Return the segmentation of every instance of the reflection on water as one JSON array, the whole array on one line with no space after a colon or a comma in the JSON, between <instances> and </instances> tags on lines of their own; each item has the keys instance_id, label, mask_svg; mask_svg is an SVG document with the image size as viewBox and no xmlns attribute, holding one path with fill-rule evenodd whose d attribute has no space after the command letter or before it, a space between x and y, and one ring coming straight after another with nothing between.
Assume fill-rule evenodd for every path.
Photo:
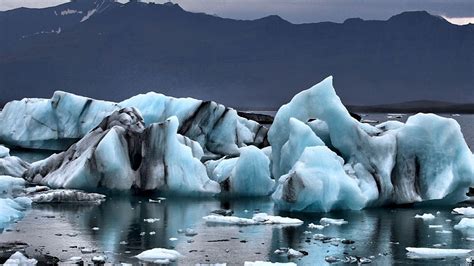
<instances>
[{"instance_id":1,"label":"reflection on water","mask_svg":"<svg viewBox=\"0 0 474 266\"><path fill-rule=\"evenodd\" d=\"M451 214L451 208L439 209L372 209L361 211L339 212L327 214L301 214L275 213L271 199L243 199L237 200L201 199L168 199L160 203L148 202L148 198L129 196L112 196L104 203L98 206L56 205L37 205L16 227L25 233L8 232L0 236L0 241L11 239L21 240L34 245L51 245L47 233L34 227L42 227L42 223L34 222L47 216L55 218L48 220L65 224L49 233L64 234L53 244L63 251L52 255L57 256L64 260L76 254L69 248L79 237L81 246L96 248L99 253L106 253L109 262L138 262L133 256L144 250L157 247L174 248L185 256L178 263L186 265L198 263L221 263L240 264L247 260L265 260L285 262L289 259L273 253L282 246L307 251L308 255L302 258L292 260L300 264L325 264L325 256L333 256L343 258L348 255L366 257L373 256L374 262L385 265L396 263L419 263L428 265L464 262L464 258L444 260L428 260L414 261L407 258L405 247L432 247L436 244L446 248L474 248L474 242L468 241L462 233L453 229L453 225L457 224L461 217ZM201 219L212 211L221 208L228 208L234 210L236 216L251 217L255 211L259 211L302 219L306 224L296 227L288 227L268 225L240 226L208 225ZM321 217L342 218L350 223L340 226L331 225L321 230L307 228L308 223L318 223ZM311 237L318 232L327 236L355 240L354 244L345 245L338 241L324 243ZM434 213L436 218L430 221L415 219L415 214ZM177 230L192 228L199 234L189 238ZM79 233L77 237L63 237L72 229ZM160 219L153 223L143 222L150 217ZM429 228L429 225L442 225L442 228ZM38 243L30 243L29 239L37 239ZM54 222L48 226L55 228ZM178 238L174 242L171 238ZM88 255L78 254L84 257Z\"/></svg>"}]
</instances>

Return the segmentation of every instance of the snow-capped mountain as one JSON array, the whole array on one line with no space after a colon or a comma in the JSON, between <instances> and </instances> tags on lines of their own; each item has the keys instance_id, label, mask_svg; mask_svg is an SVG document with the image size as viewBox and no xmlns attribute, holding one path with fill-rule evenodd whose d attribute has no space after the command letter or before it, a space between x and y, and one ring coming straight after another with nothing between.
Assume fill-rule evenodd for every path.
<instances>
[{"instance_id":1,"label":"snow-capped mountain","mask_svg":"<svg viewBox=\"0 0 474 266\"><path fill-rule=\"evenodd\" d=\"M93 97L118 101L138 93L154 90L173 96L188 96L204 99L212 99L231 106L267 108L277 107L300 90L329 75L334 75L336 85L345 89L339 92L346 104L376 104L417 99L440 100L455 102L473 102L474 66L474 25L459 26L423 11L401 13L385 21L372 21L354 18L341 23L328 22L303 24L293 24L276 15L254 20L237 20L199 13L187 12L175 3L157 4L134 1L124 4L108 0L77 0L59 6L40 9L21 8L0 13L0 82L3 101L25 97L48 97L56 90L64 90Z\"/></svg>"}]
</instances>

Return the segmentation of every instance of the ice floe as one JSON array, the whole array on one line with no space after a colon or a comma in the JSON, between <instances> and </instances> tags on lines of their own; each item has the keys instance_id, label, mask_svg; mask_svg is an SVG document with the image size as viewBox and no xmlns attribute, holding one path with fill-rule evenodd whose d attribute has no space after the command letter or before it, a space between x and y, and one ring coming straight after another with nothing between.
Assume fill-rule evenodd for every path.
<instances>
[{"instance_id":1,"label":"ice floe","mask_svg":"<svg viewBox=\"0 0 474 266\"><path fill-rule=\"evenodd\" d=\"M245 261L244 264L244 266L295 266L298 264L291 262L283 263L277 262L259 261L252 261L254 262L249 261Z\"/></svg>"},{"instance_id":2,"label":"ice floe","mask_svg":"<svg viewBox=\"0 0 474 266\"><path fill-rule=\"evenodd\" d=\"M451 257L465 257L469 255L472 251L473 250L467 249L453 249L431 248L424 248L410 247L406 247L408 257L414 259L437 259Z\"/></svg>"},{"instance_id":3,"label":"ice floe","mask_svg":"<svg viewBox=\"0 0 474 266\"><path fill-rule=\"evenodd\" d=\"M15 266L19 265L24 266L32 266L37 264L38 263L36 259L29 259L20 252L18 251L9 257L7 261L5 261L3 265L7 266L11 266L15 265Z\"/></svg>"},{"instance_id":4,"label":"ice floe","mask_svg":"<svg viewBox=\"0 0 474 266\"><path fill-rule=\"evenodd\" d=\"M284 225L297 226L303 224L303 221L299 220L300 219L286 217L276 216L269 215L265 213L257 213L251 218L244 218L233 216L209 215L202 218L208 223L224 224L241 225L248 225L269 224L277 224Z\"/></svg>"},{"instance_id":5,"label":"ice floe","mask_svg":"<svg viewBox=\"0 0 474 266\"><path fill-rule=\"evenodd\" d=\"M474 217L474 208L470 207L457 207L459 208L454 208L453 211L454 214L463 215L469 217Z\"/></svg>"},{"instance_id":6,"label":"ice floe","mask_svg":"<svg viewBox=\"0 0 474 266\"><path fill-rule=\"evenodd\" d=\"M435 216L433 214L429 213L425 213L421 215L417 214L416 214L414 218L418 219L427 220L431 220L435 219Z\"/></svg>"}]
</instances>

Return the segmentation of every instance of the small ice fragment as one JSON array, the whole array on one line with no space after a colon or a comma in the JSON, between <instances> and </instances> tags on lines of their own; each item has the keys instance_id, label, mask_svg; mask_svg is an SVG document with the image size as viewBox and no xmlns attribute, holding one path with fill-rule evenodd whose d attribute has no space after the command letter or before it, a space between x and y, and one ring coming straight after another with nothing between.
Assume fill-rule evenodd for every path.
<instances>
[{"instance_id":1,"label":"small ice fragment","mask_svg":"<svg viewBox=\"0 0 474 266\"><path fill-rule=\"evenodd\" d=\"M325 259L326 262L330 263L334 263L339 262L339 259L333 256L326 256Z\"/></svg>"},{"instance_id":2,"label":"small ice fragment","mask_svg":"<svg viewBox=\"0 0 474 266\"><path fill-rule=\"evenodd\" d=\"M435 216L432 214L430 213L426 213L422 215L417 214L414 218L425 220L430 220L435 219Z\"/></svg>"},{"instance_id":3,"label":"small ice fragment","mask_svg":"<svg viewBox=\"0 0 474 266\"><path fill-rule=\"evenodd\" d=\"M122 241L118 244L122 245L126 245L129 243L126 241Z\"/></svg>"},{"instance_id":4,"label":"small ice fragment","mask_svg":"<svg viewBox=\"0 0 474 266\"><path fill-rule=\"evenodd\" d=\"M437 230L439 231L435 231L435 233L442 234L452 234L452 231L448 230Z\"/></svg>"},{"instance_id":5,"label":"small ice fragment","mask_svg":"<svg viewBox=\"0 0 474 266\"><path fill-rule=\"evenodd\" d=\"M335 219L329 218L323 217L325 218L321 218L320 223L323 225L341 225L349 223L343 219Z\"/></svg>"},{"instance_id":6,"label":"small ice fragment","mask_svg":"<svg viewBox=\"0 0 474 266\"><path fill-rule=\"evenodd\" d=\"M440 225L429 225L429 228L441 228L444 226Z\"/></svg>"},{"instance_id":7,"label":"small ice fragment","mask_svg":"<svg viewBox=\"0 0 474 266\"><path fill-rule=\"evenodd\" d=\"M308 226L308 228L312 229L316 229L321 230L325 228L325 226L323 225L319 225L312 223L311 222Z\"/></svg>"},{"instance_id":8,"label":"small ice fragment","mask_svg":"<svg viewBox=\"0 0 474 266\"><path fill-rule=\"evenodd\" d=\"M145 232L141 232L140 235L140 236L144 236L146 233Z\"/></svg>"},{"instance_id":9,"label":"small ice fragment","mask_svg":"<svg viewBox=\"0 0 474 266\"><path fill-rule=\"evenodd\" d=\"M143 221L149 223L153 223L160 220L159 218L146 218L148 219L144 219Z\"/></svg>"},{"instance_id":10,"label":"small ice fragment","mask_svg":"<svg viewBox=\"0 0 474 266\"><path fill-rule=\"evenodd\" d=\"M93 227L92 230L97 231L101 228L98 227Z\"/></svg>"},{"instance_id":11,"label":"small ice fragment","mask_svg":"<svg viewBox=\"0 0 474 266\"><path fill-rule=\"evenodd\" d=\"M97 263L101 263L105 262L106 258L105 256L100 255L98 256L94 256L92 259L93 262Z\"/></svg>"},{"instance_id":12,"label":"small ice fragment","mask_svg":"<svg viewBox=\"0 0 474 266\"><path fill-rule=\"evenodd\" d=\"M190 228L187 228L184 233L186 235L184 236L192 237L198 234L196 231Z\"/></svg>"},{"instance_id":13,"label":"small ice fragment","mask_svg":"<svg viewBox=\"0 0 474 266\"><path fill-rule=\"evenodd\" d=\"M171 241L176 241L179 239L177 238L173 237L168 239Z\"/></svg>"},{"instance_id":14,"label":"small ice fragment","mask_svg":"<svg viewBox=\"0 0 474 266\"><path fill-rule=\"evenodd\" d=\"M149 231L149 235L155 235L157 233L155 231L151 231L150 233Z\"/></svg>"}]
</instances>

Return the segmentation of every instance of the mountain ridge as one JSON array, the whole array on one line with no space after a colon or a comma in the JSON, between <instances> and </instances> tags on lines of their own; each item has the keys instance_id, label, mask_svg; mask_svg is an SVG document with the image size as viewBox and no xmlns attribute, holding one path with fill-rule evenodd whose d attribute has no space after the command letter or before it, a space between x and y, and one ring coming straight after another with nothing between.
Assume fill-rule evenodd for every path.
<instances>
[{"instance_id":1,"label":"mountain ridge","mask_svg":"<svg viewBox=\"0 0 474 266\"><path fill-rule=\"evenodd\" d=\"M403 101L430 97L435 100L474 101L474 95L471 90L474 79L470 74L474 68L474 25L459 26L425 12L406 12L393 16L387 20L370 20L348 19L342 23L328 22L294 24L274 15L254 20L234 20L206 14L185 11L178 5L135 3L120 4L113 1L114 5L82 22L86 8L80 15L65 15L77 17L58 33L56 28L51 34L38 34L23 40L14 39L22 32L3 20L7 11L0 12L0 25L10 26L8 30L0 26L4 41L0 46L0 83L6 92L1 97L7 100L29 97L49 97L54 90L65 90L95 98L119 100L138 93L153 90L173 96L186 96L216 100L231 106L244 106L250 108L273 108L287 101L296 93L311 86L332 73L335 77L335 86L344 101L350 104L369 105L391 101ZM62 11L72 6L64 4L59 7L51 7L49 12ZM28 73L30 78L26 81L21 73Z\"/></svg>"}]
</instances>

